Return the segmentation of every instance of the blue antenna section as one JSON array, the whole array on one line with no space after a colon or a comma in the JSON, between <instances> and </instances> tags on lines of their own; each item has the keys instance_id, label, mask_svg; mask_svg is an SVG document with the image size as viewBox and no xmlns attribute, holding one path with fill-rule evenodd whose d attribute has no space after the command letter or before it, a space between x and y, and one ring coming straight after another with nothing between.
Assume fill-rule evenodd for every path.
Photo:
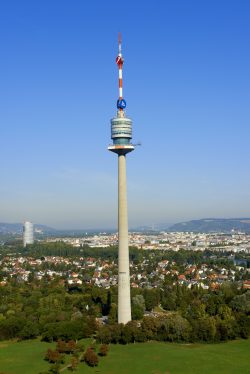
<instances>
[{"instance_id":1,"label":"blue antenna section","mask_svg":"<svg viewBox=\"0 0 250 374\"><path fill-rule=\"evenodd\" d=\"M117 109L119 109L124 110L126 107L126 103L125 99L118 99L117 102Z\"/></svg>"}]
</instances>

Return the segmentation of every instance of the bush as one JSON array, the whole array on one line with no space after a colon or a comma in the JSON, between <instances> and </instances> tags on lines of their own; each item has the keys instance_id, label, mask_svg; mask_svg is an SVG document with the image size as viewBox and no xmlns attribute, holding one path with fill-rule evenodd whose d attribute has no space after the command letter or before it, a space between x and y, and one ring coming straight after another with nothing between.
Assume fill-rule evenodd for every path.
<instances>
[{"instance_id":1,"label":"bush","mask_svg":"<svg viewBox=\"0 0 250 374\"><path fill-rule=\"evenodd\" d=\"M59 363L56 363L52 365L51 366L49 370L49 373L52 374L59 374L60 372L60 370L61 368Z\"/></svg>"},{"instance_id":2,"label":"bush","mask_svg":"<svg viewBox=\"0 0 250 374\"><path fill-rule=\"evenodd\" d=\"M109 346L106 344L102 344L99 349L99 355L102 356L107 356L109 350Z\"/></svg>"},{"instance_id":3,"label":"bush","mask_svg":"<svg viewBox=\"0 0 250 374\"><path fill-rule=\"evenodd\" d=\"M52 363L63 363L64 361L64 356L57 351L58 350L53 351L53 350L49 348L46 353L44 359L49 362Z\"/></svg>"},{"instance_id":4,"label":"bush","mask_svg":"<svg viewBox=\"0 0 250 374\"><path fill-rule=\"evenodd\" d=\"M77 368L79 361L76 357L72 357L71 360L69 369L73 371L75 371Z\"/></svg>"},{"instance_id":5,"label":"bush","mask_svg":"<svg viewBox=\"0 0 250 374\"><path fill-rule=\"evenodd\" d=\"M84 355L84 359L87 364L92 367L97 366L99 361L97 354L94 352L92 348L87 348L87 349Z\"/></svg>"},{"instance_id":6,"label":"bush","mask_svg":"<svg viewBox=\"0 0 250 374\"><path fill-rule=\"evenodd\" d=\"M56 346L56 350L60 353L65 353L67 349L67 343L64 341L60 339L59 339Z\"/></svg>"}]
</instances>

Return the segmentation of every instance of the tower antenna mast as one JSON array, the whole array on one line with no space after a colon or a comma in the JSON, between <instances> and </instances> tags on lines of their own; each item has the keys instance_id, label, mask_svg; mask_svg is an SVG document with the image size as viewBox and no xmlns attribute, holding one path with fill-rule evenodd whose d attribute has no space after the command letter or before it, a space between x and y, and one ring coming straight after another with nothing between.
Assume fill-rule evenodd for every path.
<instances>
[{"instance_id":1,"label":"tower antenna mast","mask_svg":"<svg viewBox=\"0 0 250 374\"><path fill-rule=\"evenodd\" d=\"M119 87L119 97L117 101L117 109L119 110L120 114L120 116L124 116L123 110L126 108L126 102L123 97L123 66L124 60L122 54L122 40L121 33L119 33L118 36L118 55L116 58L116 63L118 67L119 77L118 83Z\"/></svg>"}]
</instances>

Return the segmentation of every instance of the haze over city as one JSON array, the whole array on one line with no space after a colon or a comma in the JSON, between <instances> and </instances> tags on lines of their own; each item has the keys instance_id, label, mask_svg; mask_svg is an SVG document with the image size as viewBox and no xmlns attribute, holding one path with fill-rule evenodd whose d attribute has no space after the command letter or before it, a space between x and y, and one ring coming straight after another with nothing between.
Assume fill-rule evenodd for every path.
<instances>
[{"instance_id":1,"label":"haze over city","mask_svg":"<svg viewBox=\"0 0 250 374\"><path fill-rule=\"evenodd\" d=\"M107 150L110 140L110 119L116 114L117 84L117 69L115 65L118 31L122 31L124 58L124 93L127 103L126 113L133 119L133 143L143 143L127 160L128 183L129 226L157 223L172 223L184 220L207 217L248 217L250 209L249 141L250 131L249 86L250 82L249 67L250 5L248 1L173 2L167 1L127 1L119 5L113 0L106 2L97 1L83 2L77 0L73 2L61 1L25 2L11 1L2 3L0 7L0 31L2 35L0 64L1 74L0 102L1 146L0 222L15 222L29 220L59 228L85 228L116 227L117 161Z\"/></svg>"}]
</instances>

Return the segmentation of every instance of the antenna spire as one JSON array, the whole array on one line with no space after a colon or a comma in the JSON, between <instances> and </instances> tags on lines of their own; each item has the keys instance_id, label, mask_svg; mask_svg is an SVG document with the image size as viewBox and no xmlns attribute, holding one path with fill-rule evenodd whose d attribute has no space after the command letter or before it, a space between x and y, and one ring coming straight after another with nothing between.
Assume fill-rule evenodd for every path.
<instances>
[{"instance_id":1,"label":"antenna spire","mask_svg":"<svg viewBox=\"0 0 250 374\"><path fill-rule=\"evenodd\" d=\"M126 107L126 102L123 98L123 87L122 72L124 60L122 56L122 49L121 47L122 39L120 31L118 34L118 55L116 58L116 63L118 67L119 75L119 97L117 101L117 109L118 109L120 114L122 115L123 111Z\"/></svg>"},{"instance_id":2,"label":"antenna spire","mask_svg":"<svg viewBox=\"0 0 250 374\"><path fill-rule=\"evenodd\" d=\"M118 34L118 48L119 56L122 56L121 48L122 40L122 36L120 32Z\"/></svg>"}]
</instances>

